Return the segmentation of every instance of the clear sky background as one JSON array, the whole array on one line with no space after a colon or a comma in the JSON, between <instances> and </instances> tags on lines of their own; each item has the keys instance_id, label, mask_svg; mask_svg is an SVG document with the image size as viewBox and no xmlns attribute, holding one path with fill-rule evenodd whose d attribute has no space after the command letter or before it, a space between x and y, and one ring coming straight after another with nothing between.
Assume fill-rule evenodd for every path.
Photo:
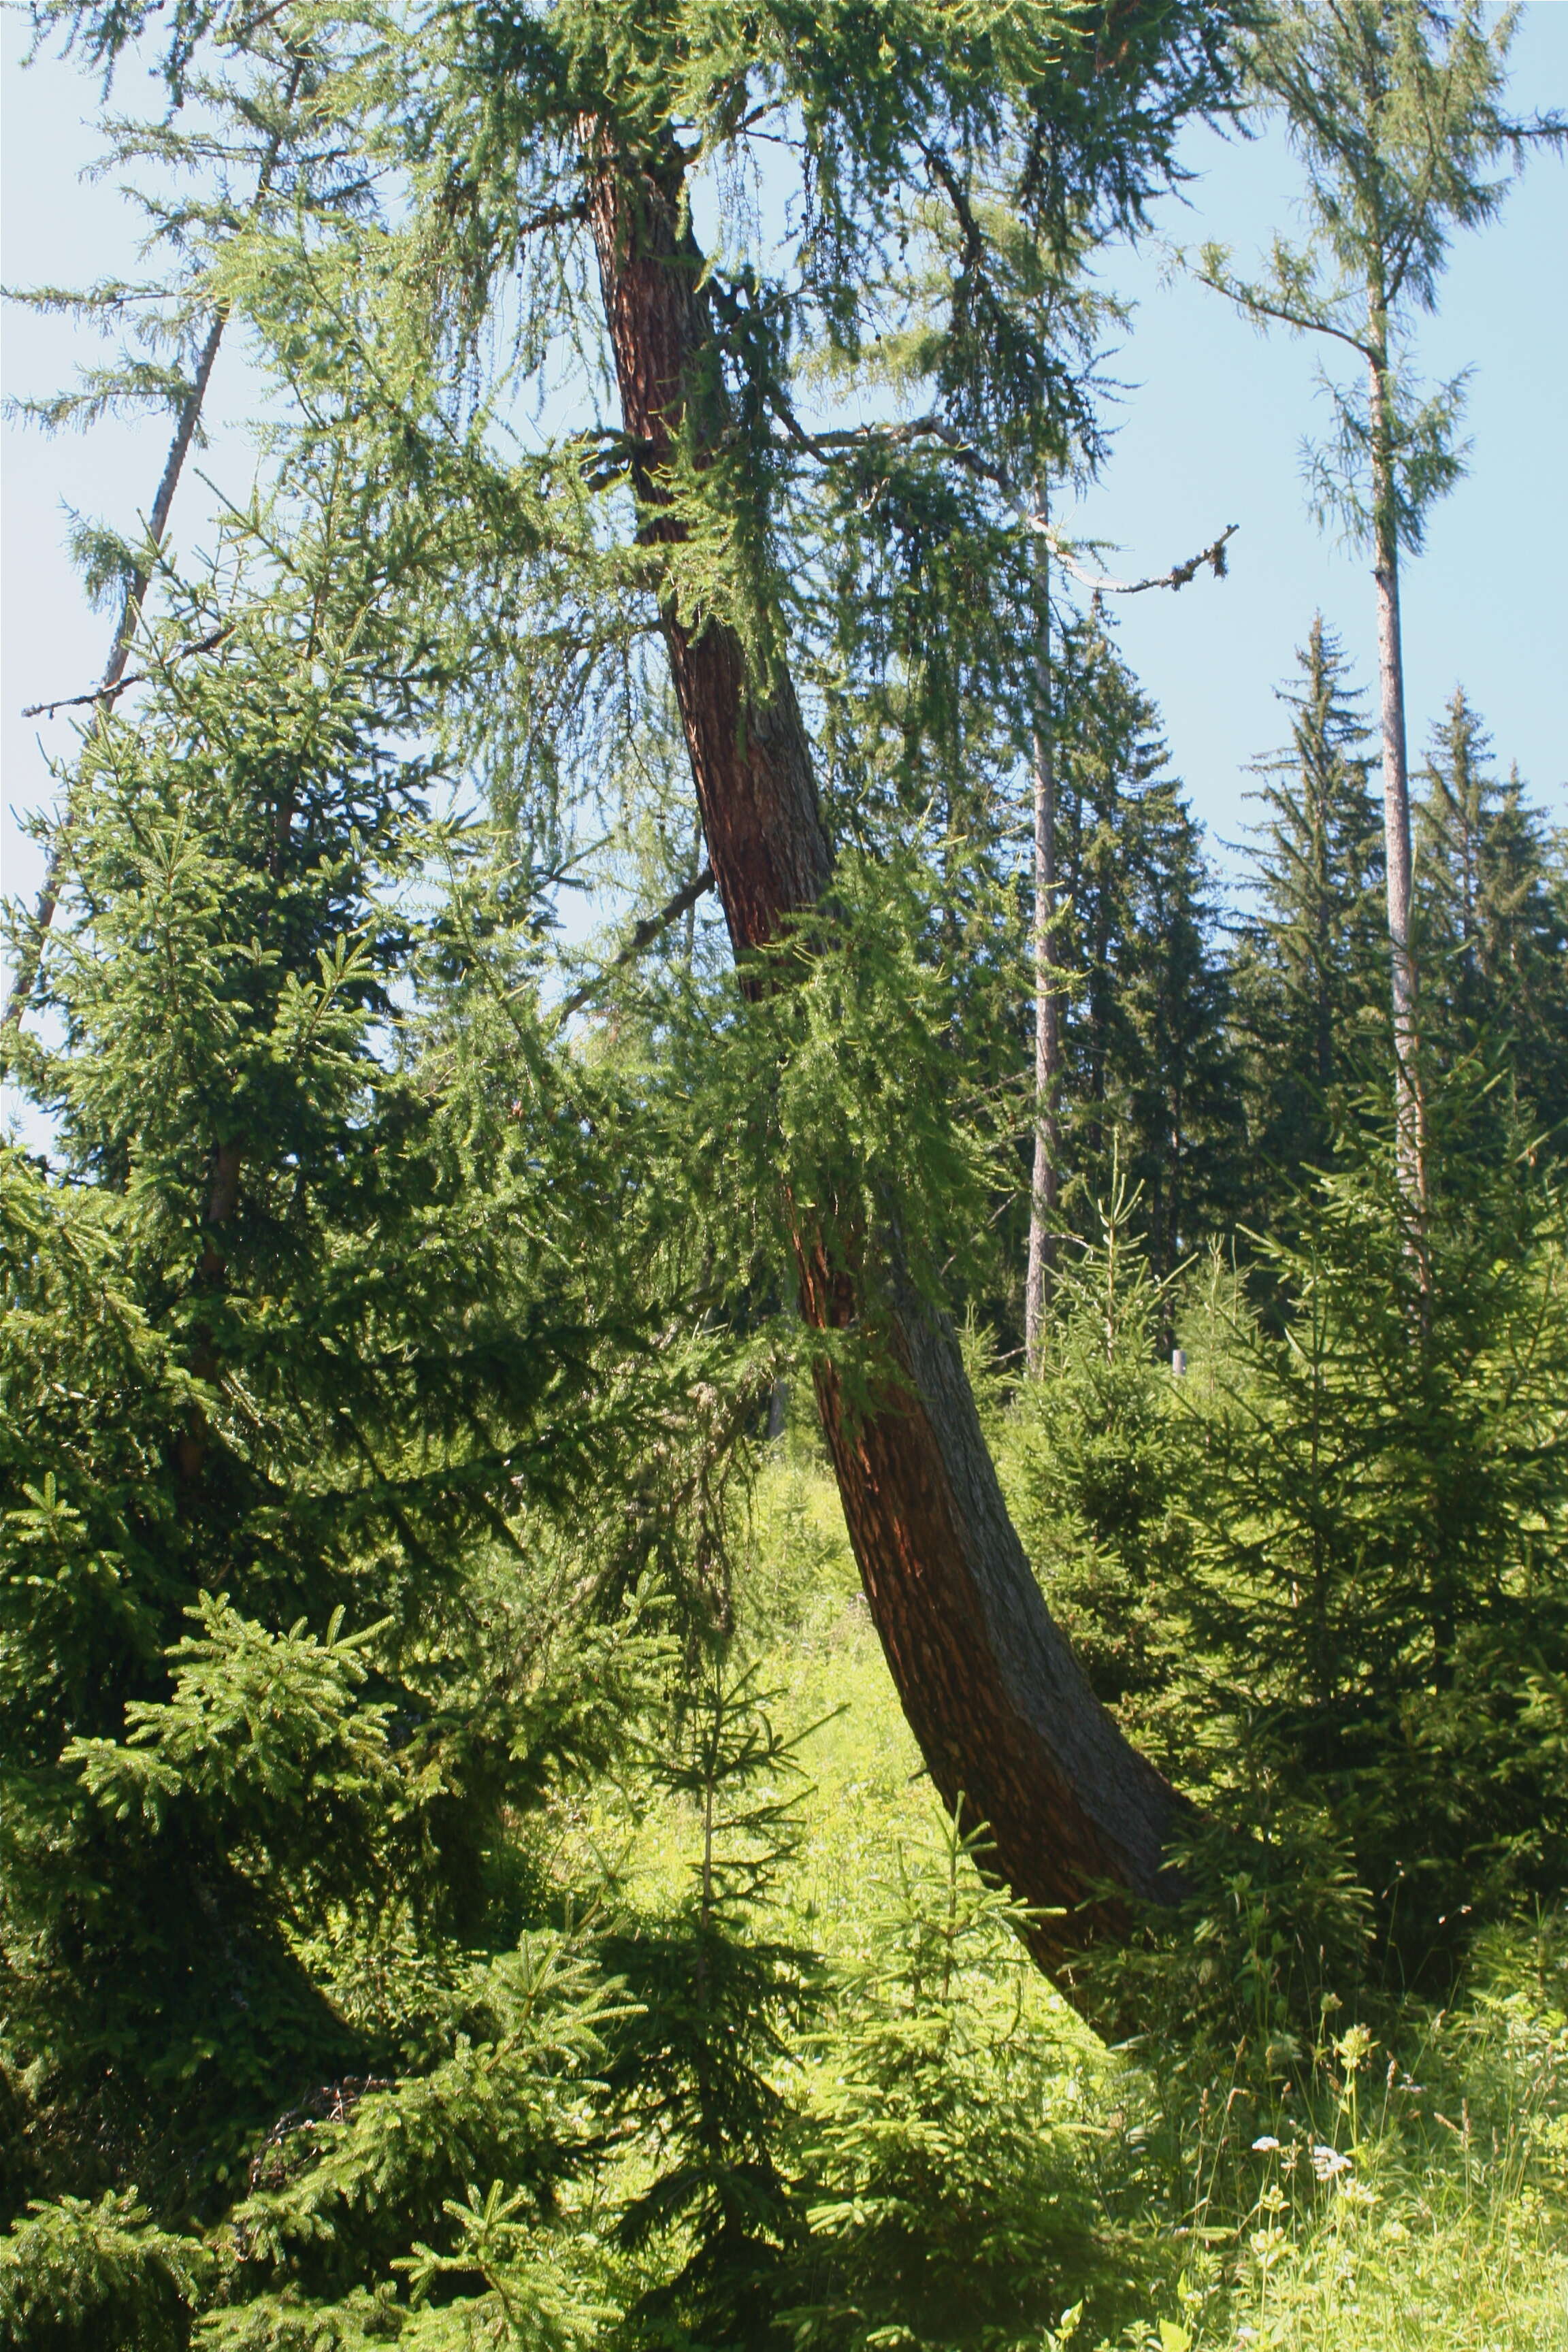
<instances>
[{"instance_id":1,"label":"clear sky background","mask_svg":"<svg viewBox=\"0 0 1568 2352\"><path fill-rule=\"evenodd\" d=\"M1275 690L1320 607L1371 684L1373 653L1372 588L1362 563L1321 536L1305 513L1298 452L1321 418L1314 349L1279 334L1264 339L1200 288L1162 279L1156 254L1115 254L1104 277L1139 308L1112 372L1128 386L1110 467L1079 518L1079 528L1120 544L1123 574L1163 570L1236 522L1231 579L1120 604L1122 647L1162 710L1173 762L1218 847L1246 824L1247 762L1283 737ZM1426 554L1408 568L1405 600L1411 738L1416 751L1459 680L1492 730L1502 766L1512 761L1557 823L1568 817L1568 167L1544 156L1511 193L1500 222L1455 248L1437 318L1423 324L1419 358L1430 378L1474 365L1468 424L1475 444L1469 477L1433 516ZM53 798L48 760L69 752L70 720L24 721L21 706L89 688L103 669L111 619L88 611L64 549L67 507L128 527L149 508L169 437L163 420L53 439L7 423L0 477L0 756L5 761L0 868L8 895L36 890L42 859L16 820ZM23 68L23 26L5 16L0 276L5 284L81 283L133 265L137 219L113 184L83 177L98 152L92 81L57 58ZM1248 258L1274 227L1290 227L1297 175L1281 142L1223 140L1205 130L1187 142L1194 184L1161 215L1162 233L1189 246L1215 236ZM98 349L90 336L6 306L0 372L11 396L53 391ZM1521 110L1568 104L1568 0L1529 0L1515 50L1514 103ZM214 446L196 466L242 491L249 461L241 425L258 397L238 347L225 350L213 389ZM212 497L188 471L174 517L176 539L199 541ZM158 102L128 76L115 94L127 112Z\"/></svg>"}]
</instances>

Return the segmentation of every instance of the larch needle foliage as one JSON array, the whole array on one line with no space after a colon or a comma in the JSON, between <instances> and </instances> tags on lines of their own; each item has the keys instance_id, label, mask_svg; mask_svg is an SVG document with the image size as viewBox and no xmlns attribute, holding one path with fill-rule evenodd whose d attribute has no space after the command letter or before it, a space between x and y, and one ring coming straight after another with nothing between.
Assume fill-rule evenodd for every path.
<instances>
[{"instance_id":1,"label":"larch needle foliage","mask_svg":"<svg viewBox=\"0 0 1568 2352\"><path fill-rule=\"evenodd\" d=\"M127 347L38 421L152 404L195 446L217 338L243 342L268 395L252 488L220 505L200 561L172 525L79 538L89 586L121 599L114 669L62 774L46 905L15 918L19 990L0 1044L36 1125L0 1159L0 2343L47 2352L1010 2352L1077 2344L1387 2343L1429 2305L1458 2343L1547 2343L1563 2278L1568 1321L1562 1195L1563 855L1460 694L1435 731L1415 836L1426 1180L1417 1252L1402 1178L1369 758L1351 654L1310 626L1238 923L1104 612L1051 611L1060 1172L1037 1378L1019 1379L1034 908L1024 813L1040 719L1041 486L1104 460L1097 352L1116 301L1084 268L1152 216L1189 122L1269 95L1335 9L1247 10L1247 85L1232 10L1173 0L369 6L40 4L33 20L100 76L153 64L163 111L112 133L121 163L153 174L145 332L118 283L81 298ZM837 1396L837 1471L926 1410L884 1327L907 1291L974 1390L1022 1538L1015 1598L1058 1610L1088 1675L1082 1721L1138 1738L1183 1788L1166 1903L1107 1902L1118 1944L1063 1975L1077 2015L1029 1958L1075 1926L998 1883L999 1835L897 1706L873 1628L886 1558L858 1575L810 1402ZM788 739L820 806L819 885L749 933L704 778ZM628 204L655 242L679 351L616 343ZM1405 283L1419 303L1512 134L1490 113ZM1452 475L1448 419L1395 406L1407 507ZM810 1328L803 1265L852 1304ZM728 661L734 702L715 722L692 683ZM1281 248L1291 300L1342 300ZM1472 60L1489 109L1506 40Z\"/></svg>"}]
</instances>

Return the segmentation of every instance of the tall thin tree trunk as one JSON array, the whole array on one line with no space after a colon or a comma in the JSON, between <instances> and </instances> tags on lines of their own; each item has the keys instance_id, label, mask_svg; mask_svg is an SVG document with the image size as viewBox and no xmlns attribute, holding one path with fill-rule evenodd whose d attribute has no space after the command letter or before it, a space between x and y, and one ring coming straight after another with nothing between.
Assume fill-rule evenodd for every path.
<instances>
[{"instance_id":1,"label":"tall thin tree trunk","mask_svg":"<svg viewBox=\"0 0 1568 2352\"><path fill-rule=\"evenodd\" d=\"M162 549L181 477L199 425L228 316L222 307L213 313L189 390L176 415L175 426L148 520L147 545L153 556ZM22 948L0 1027L18 1028L37 982L45 943L54 919L76 814L68 788L66 805L51 840L44 880ZM100 724L125 670L152 575L150 562L143 562L126 584L100 691L96 719ZM282 144L282 131L272 132L258 173L255 203L259 205L268 194ZM294 57L281 98L285 112L293 106L304 73L305 58Z\"/></svg>"},{"instance_id":2,"label":"tall thin tree trunk","mask_svg":"<svg viewBox=\"0 0 1568 2352\"><path fill-rule=\"evenodd\" d=\"M1331 982L1331 861L1327 778L1321 766L1309 758L1304 768L1305 801L1311 824L1312 887L1314 894L1311 933L1313 961L1312 978L1315 1032L1315 1066L1321 1102L1328 1103L1333 1072L1334 1020Z\"/></svg>"},{"instance_id":3,"label":"tall thin tree trunk","mask_svg":"<svg viewBox=\"0 0 1568 2352\"><path fill-rule=\"evenodd\" d=\"M1032 753L1034 814L1034 899L1032 942L1035 996L1035 1122L1026 1291L1026 1362L1030 1378L1038 1378L1042 1370L1046 1315L1055 1261L1055 1220L1060 1185L1060 1037L1055 924L1057 900L1056 747L1054 730L1049 601L1049 544L1043 535L1037 541L1040 601ZM1043 483L1039 503L1042 520L1048 509Z\"/></svg>"},{"instance_id":4,"label":"tall thin tree trunk","mask_svg":"<svg viewBox=\"0 0 1568 2352\"><path fill-rule=\"evenodd\" d=\"M1410 1209L1419 1217L1426 1197L1425 1137L1418 1058L1417 981L1412 938L1413 866L1399 583L1398 546L1385 362L1369 362L1373 529L1384 808L1387 917L1390 945L1392 1022L1395 1059L1395 1134L1401 1187ZM1376 349L1386 350L1386 322L1373 305L1373 331Z\"/></svg>"},{"instance_id":5,"label":"tall thin tree trunk","mask_svg":"<svg viewBox=\"0 0 1568 2352\"><path fill-rule=\"evenodd\" d=\"M176 416L175 427L148 523L147 543L153 551L162 547L178 484L198 423L226 321L224 312L216 314L203 344L190 390ZM50 842L44 879L15 973L4 1017L5 1026L17 1027L36 985L45 941L56 913L75 813L68 789L67 804ZM126 584L100 691L95 722L100 724L125 670L143 602L151 581L150 562L142 562Z\"/></svg>"},{"instance_id":6,"label":"tall thin tree trunk","mask_svg":"<svg viewBox=\"0 0 1568 2352\"><path fill-rule=\"evenodd\" d=\"M820 1331L858 1326L878 1337L889 1373L879 1395L853 1403L828 1358L814 1368L817 1402L866 1594L908 1719L942 1801L990 1823L998 1871L1026 1902L1059 1911L1034 1929L1039 1957L1058 1961L1127 1917L1127 1897L1159 1899L1171 1889L1163 1853L1181 1818L1181 1801L1100 1707L1046 1608L1003 1500L950 1321L914 1293L893 1243L865 1234L855 1270L834 1262L822 1234L797 1218L793 1235L804 1320ZM714 618L695 629L667 602L662 623L710 859L736 956L764 947L827 888L833 858L817 802L811 750L791 681L782 666L765 688L749 672L739 635ZM612 151L607 131L590 119L582 127L590 172L590 212L645 543L672 543L683 528L670 509L669 469L680 436L698 458L717 444L726 415L715 338L700 283L701 257L680 222L681 166L675 155L634 159Z\"/></svg>"}]
</instances>

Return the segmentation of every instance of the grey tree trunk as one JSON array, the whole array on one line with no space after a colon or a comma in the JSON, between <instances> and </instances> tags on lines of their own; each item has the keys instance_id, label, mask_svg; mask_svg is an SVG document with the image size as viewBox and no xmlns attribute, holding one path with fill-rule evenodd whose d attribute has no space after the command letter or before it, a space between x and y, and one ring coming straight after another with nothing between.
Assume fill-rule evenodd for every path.
<instances>
[{"instance_id":1,"label":"grey tree trunk","mask_svg":"<svg viewBox=\"0 0 1568 2352\"><path fill-rule=\"evenodd\" d=\"M1387 919L1390 946L1392 1024L1395 1061L1395 1135L1402 1192L1417 1218L1426 1201L1425 1127L1418 1056L1417 977L1412 937L1413 862L1400 601L1399 554L1385 359L1369 360L1373 533L1384 815ZM1373 332L1376 350L1386 352L1386 320L1373 304Z\"/></svg>"},{"instance_id":2,"label":"grey tree trunk","mask_svg":"<svg viewBox=\"0 0 1568 2352\"><path fill-rule=\"evenodd\" d=\"M202 345L189 391L176 415L175 427L148 520L147 544L153 555L163 547L181 476L196 435L226 324L227 312L220 308L213 316ZM60 887L76 814L68 792L67 803L52 836L44 881L20 954L0 1027L18 1027L37 983L44 946L58 909ZM143 563L127 583L99 693L98 717L100 721L124 673L151 578L151 566ZM255 202L259 206L268 193L282 145L282 130L273 131L258 171ZM281 95L285 112L294 105L304 73L304 58L295 57Z\"/></svg>"},{"instance_id":3,"label":"grey tree trunk","mask_svg":"<svg viewBox=\"0 0 1568 2352\"><path fill-rule=\"evenodd\" d=\"M44 879L13 980L4 1016L5 1026L18 1026L37 982L45 941L56 914L75 813L68 793L66 807L52 835ZM204 342L189 394L177 415L175 427L148 523L148 545L154 551L163 545L176 488L196 429L226 321L222 312L215 316ZM124 673L152 572L145 562L126 584L101 684L96 717L100 721Z\"/></svg>"},{"instance_id":4,"label":"grey tree trunk","mask_svg":"<svg viewBox=\"0 0 1568 2352\"><path fill-rule=\"evenodd\" d=\"M1056 921L1057 863L1056 769L1049 609L1050 575L1048 541L1043 536L1037 541L1040 607L1032 750L1034 835L1034 904L1031 944L1035 996L1035 1115L1026 1291L1026 1362L1030 1378L1039 1378L1042 1368L1045 1328L1055 1261L1054 1223L1060 1188L1060 1084L1061 1053ZM1043 488L1039 505L1043 520L1048 510Z\"/></svg>"}]
</instances>

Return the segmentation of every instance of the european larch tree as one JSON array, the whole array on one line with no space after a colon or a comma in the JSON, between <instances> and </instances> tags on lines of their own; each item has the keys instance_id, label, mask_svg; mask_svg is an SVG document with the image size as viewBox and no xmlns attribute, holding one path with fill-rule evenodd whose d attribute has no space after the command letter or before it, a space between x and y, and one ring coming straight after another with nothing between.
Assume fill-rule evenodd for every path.
<instances>
[{"instance_id":1,"label":"european larch tree","mask_svg":"<svg viewBox=\"0 0 1568 2352\"><path fill-rule=\"evenodd\" d=\"M1179 126L1225 94L1225 13L1205 8L1033 6L1000 16L916 8L846 18L667 10L648 18L586 5L537 16L520 8L454 20L423 70L435 127L422 172L429 213L480 306L535 222L586 224L621 414L614 452L624 470L687 742L709 856L735 954L754 993L788 984L803 921L833 897L835 826L818 794L811 728L792 673L783 538L799 478L858 467L862 496L911 471L1027 482L1043 455L1034 442L1064 371L1011 257L1025 234L1050 258L1084 226L1134 227L1169 171ZM1121 1915L1096 1888L1156 1895L1179 1804L1098 1705L1046 1610L1007 1517L950 1324L910 1275L897 1223L828 1210L792 1219L803 1319L827 1339L813 1372L821 1417L871 1610L904 1706L939 1791L989 1822L1000 1870L1021 1896L1057 1914L1036 1931L1041 1952L1066 1952ZM949 276L942 318L925 332L923 415L830 436L800 416L795 350L825 347L849 371L898 326L899 248L930 211ZM693 217L704 190L734 184L757 138L782 144L798 176L795 227L770 255L700 249ZM843 1374L842 1340L873 1340L879 1370L857 1391Z\"/></svg>"},{"instance_id":2,"label":"european larch tree","mask_svg":"<svg viewBox=\"0 0 1568 2352\"><path fill-rule=\"evenodd\" d=\"M663 639L713 877L746 992L759 1004L801 974L835 925L835 868L844 821L820 793L816 755L832 686L800 662L799 585L811 530L844 484L893 509L956 480L1020 541L1016 496L1061 448L1058 420L1075 404L1075 355L1057 347L1036 296L1083 237L1135 231L1172 176L1182 127L1231 96L1230 12L1182 0L1039 0L1004 13L916 5L837 16L664 7L644 13L578 0L550 10L490 5L391 27L381 16L340 23L336 89L343 132L399 190L381 229L403 258L386 277L408 309L407 349L435 350L457 404L520 285L516 368L542 383L574 354L605 360L620 415L563 436L523 475L560 619L585 565L632 614L610 657L637 632ZM989 1822L1001 1874L1041 1913L1038 1949L1062 1956L1162 1888L1180 1802L1099 1706L1047 1611L1006 1512L954 1338L893 1201L823 1192L784 1203L821 1417L870 1606L906 1712L943 1801ZM807 354L853 378L912 324L921 331L903 387L925 396L921 412L828 430L808 410ZM767 240L745 232L761 156L793 178ZM109 55L142 20L61 7L89 55ZM929 251L947 282L917 320L906 295L910 245ZM175 66L209 30L199 5L174 26ZM374 370L360 364L355 396L375 408L387 395ZM561 634L539 605L531 616L544 663ZM299 268L293 293L331 282L331 260Z\"/></svg>"},{"instance_id":3,"label":"european larch tree","mask_svg":"<svg viewBox=\"0 0 1568 2352\"><path fill-rule=\"evenodd\" d=\"M1412 909L1412 844L1400 579L1401 556L1421 551L1429 509L1462 475L1462 374L1423 397L1408 363L1414 317L1436 309L1440 274L1454 234L1494 218L1528 142L1563 142L1561 118L1514 121L1505 110L1507 61L1520 11L1506 7L1491 26L1480 0L1288 0L1266 12L1250 48L1251 77L1263 105L1277 113L1304 169L1307 233L1299 245L1277 236L1263 277L1237 277L1224 248L1205 248L1199 274L1262 326L1276 321L1355 356L1361 383L1325 378L1335 419L1328 443L1310 458L1309 479L1315 511L1370 555L1376 598L1391 999L1400 1147L1406 1200L1418 1219L1426 1191Z\"/></svg>"}]
</instances>

